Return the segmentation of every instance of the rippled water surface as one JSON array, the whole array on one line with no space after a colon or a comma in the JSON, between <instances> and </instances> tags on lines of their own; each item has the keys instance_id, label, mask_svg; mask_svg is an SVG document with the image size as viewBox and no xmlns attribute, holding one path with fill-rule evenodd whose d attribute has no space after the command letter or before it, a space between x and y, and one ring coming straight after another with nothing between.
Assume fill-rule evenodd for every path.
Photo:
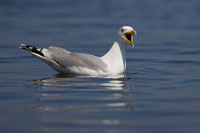
<instances>
[{"instance_id":1,"label":"rippled water surface","mask_svg":"<svg viewBox=\"0 0 200 133\"><path fill-rule=\"evenodd\" d=\"M0 0L0 69L0 132L5 133L25 133L29 132L36 133L44 132L53 133L67 132L130 133L147 133L165 133L172 132L177 133L200 132L200 23L200 4L199 0L157 0L153 1L141 0L126 0L122 1L100 0L70 0L66 1L40 0L29 1L25 0ZM25 43L34 45L38 47L47 47L53 45L59 46L67 49L71 51L88 53L100 56L109 50L116 37L117 31L122 25L130 25L134 27L138 34L135 38L135 48L128 47L127 58L127 70L126 74L128 78L124 78L120 75L108 77L77 77L66 75L59 75L45 64L24 51L20 50L18 47L20 43Z\"/></svg>"}]
</instances>

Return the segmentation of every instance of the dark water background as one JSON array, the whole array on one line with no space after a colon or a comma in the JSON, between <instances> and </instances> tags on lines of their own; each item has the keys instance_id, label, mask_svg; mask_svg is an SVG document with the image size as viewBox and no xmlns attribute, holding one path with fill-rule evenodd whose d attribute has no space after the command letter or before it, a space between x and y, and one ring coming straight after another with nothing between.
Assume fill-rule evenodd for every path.
<instances>
[{"instance_id":1,"label":"dark water background","mask_svg":"<svg viewBox=\"0 0 200 133\"><path fill-rule=\"evenodd\" d=\"M121 1L107 0L36 0L32 1L28 0L0 0L0 115L0 132L3 133L56 133L65 132L132 133L157 133L172 133L199 133L200 131L200 0L125 0ZM135 38L135 48L128 47L127 60L127 76L133 79L127 81L123 79L82 77L68 77L60 75L56 75L56 72L37 59L34 58L26 52L18 49L19 43L25 43L34 45L40 47L47 47L53 45L59 46L75 52L83 52L102 56L111 46L116 37L117 31L122 25L130 25L134 27L139 34Z\"/></svg>"}]
</instances>

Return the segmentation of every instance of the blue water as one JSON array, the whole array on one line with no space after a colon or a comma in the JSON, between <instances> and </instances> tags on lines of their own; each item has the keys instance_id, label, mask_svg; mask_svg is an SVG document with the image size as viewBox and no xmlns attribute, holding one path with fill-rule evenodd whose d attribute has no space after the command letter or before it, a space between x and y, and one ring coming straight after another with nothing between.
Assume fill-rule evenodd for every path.
<instances>
[{"instance_id":1,"label":"blue water","mask_svg":"<svg viewBox=\"0 0 200 133\"><path fill-rule=\"evenodd\" d=\"M49 0L36 0L32 1L24 0L0 0L0 94L0 132L5 133L14 133L18 132L23 133L52 133L71 132L76 133L80 132L115 133L170 133L196 133L200 132L200 24L200 0L157 0L153 1L141 0L125 0L121 1L101 0L61 0L57 1ZM38 47L48 47L52 45L59 46L75 52L81 52L93 54L100 56L104 54L109 49L116 38L117 30L124 25L132 25L138 34L135 38L135 48L128 47L127 58L127 76L130 80L125 80L124 78L74 77L63 75L59 75L45 64L24 51L20 50L18 47L20 43L24 43L34 45Z\"/></svg>"}]
</instances>

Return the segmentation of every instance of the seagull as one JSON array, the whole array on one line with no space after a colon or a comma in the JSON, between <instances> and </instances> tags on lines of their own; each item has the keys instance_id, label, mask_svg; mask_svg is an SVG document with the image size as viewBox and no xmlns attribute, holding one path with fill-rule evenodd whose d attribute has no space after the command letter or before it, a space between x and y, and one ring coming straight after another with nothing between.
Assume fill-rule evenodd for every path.
<instances>
[{"instance_id":1,"label":"seagull","mask_svg":"<svg viewBox=\"0 0 200 133\"><path fill-rule=\"evenodd\" d=\"M99 57L94 55L83 53L79 53L71 52L65 49L58 47L51 46L48 48L38 48L30 45L22 44L21 44L20 48L29 52L34 56L42 60L56 71L59 73L63 73L67 74L78 75L100 76L105 76L125 73L126 67L126 50L127 44L129 44L133 47L134 47L133 36L133 34L137 34L135 30L132 27L128 26L123 26L118 30L117 41L115 41L109 51L103 56Z\"/></svg>"}]
</instances>

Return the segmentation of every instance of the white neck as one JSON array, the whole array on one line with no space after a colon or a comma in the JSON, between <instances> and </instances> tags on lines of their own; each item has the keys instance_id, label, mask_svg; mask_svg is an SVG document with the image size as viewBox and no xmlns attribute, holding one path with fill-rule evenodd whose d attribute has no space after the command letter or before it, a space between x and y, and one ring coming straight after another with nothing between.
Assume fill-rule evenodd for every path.
<instances>
[{"instance_id":1,"label":"white neck","mask_svg":"<svg viewBox=\"0 0 200 133\"><path fill-rule=\"evenodd\" d=\"M126 52L126 44L125 44L121 42L114 42L114 43L110 50L103 56L101 58L108 66L108 72L111 74L116 74L125 72L126 68L126 56L125 58Z\"/></svg>"}]
</instances>

